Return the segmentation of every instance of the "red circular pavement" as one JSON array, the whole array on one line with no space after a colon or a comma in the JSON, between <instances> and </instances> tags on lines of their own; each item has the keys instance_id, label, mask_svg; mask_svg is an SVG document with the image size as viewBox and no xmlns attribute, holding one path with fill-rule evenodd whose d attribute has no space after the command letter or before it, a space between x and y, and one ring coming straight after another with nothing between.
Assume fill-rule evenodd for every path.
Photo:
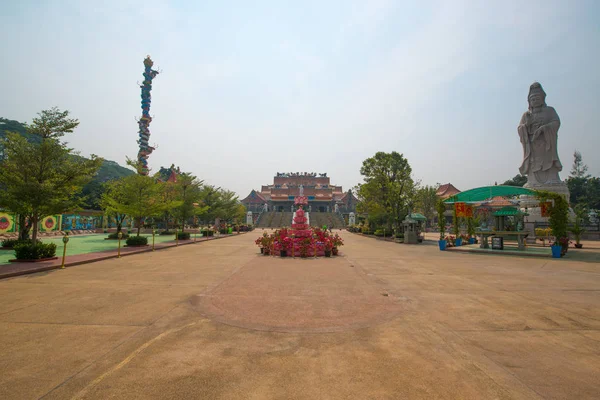
<instances>
[{"instance_id":1,"label":"red circular pavement","mask_svg":"<svg viewBox=\"0 0 600 400\"><path fill-rule=\"evenodd\" d=\"M402 310L402 304L399 299L387 295L383 289L367 277L358 267L354 267L343 257L311 259L291 259L258 256L212 290L193 297L191 303L200 314L217 321L230 325L259 330L290 332L332 332L367 327L392 318Z\"/></svg>"}]
</instances>

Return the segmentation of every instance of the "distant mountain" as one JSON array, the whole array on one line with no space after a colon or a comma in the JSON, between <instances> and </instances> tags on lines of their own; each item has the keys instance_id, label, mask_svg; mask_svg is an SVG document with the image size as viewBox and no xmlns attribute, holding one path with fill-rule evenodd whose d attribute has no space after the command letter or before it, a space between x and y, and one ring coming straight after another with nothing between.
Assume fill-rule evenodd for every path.
<instances>
[{"instance_id":1,"label":"distant mountain","mask_svg":"<svg viewBox=\"0 0 600 400\"><path fill-rule=\"evenodd\" d=\"M96 176L88 184L83 187L82 194L85 198L84 202L86 208L93 209L100 209L99 204L100 197L103 191L103 183L112 180L131 175L135 173L133 170L120 166L116 161L104 160ZM28 134L26 131L26 125L20 122L0 117L0 138L6 137L6 131L14 132L18 133L24 137L29 141L34 142L40 142L39 136Z\"/></svg>"}]
</instances>

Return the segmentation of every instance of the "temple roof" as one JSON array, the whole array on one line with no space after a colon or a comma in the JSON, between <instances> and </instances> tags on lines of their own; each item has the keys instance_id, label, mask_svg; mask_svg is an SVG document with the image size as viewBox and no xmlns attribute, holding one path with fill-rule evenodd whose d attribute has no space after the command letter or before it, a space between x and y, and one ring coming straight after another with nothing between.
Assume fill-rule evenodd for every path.
<instances>
[{"instance_id":1,"label":"temple roof","mask_svg":"<svg viewBox=\"0 0 600 400\"><path fill-rule=\"evenodd\" d=\"M436 196L440 197L444 199L462 192L459 190L450 183L446 183L448 184L441 185L438 189L436 193Z\"/></svg>"},{"instance_id":2,"label":"temple roof","mask_svg":"<svg viewBox=\"0 0 600 400\"><path fill-rule=\"evenodd\" d=\"M266 198L257 191L253 189L247 197L241 200L242 203L263 203L267 202Z\"/></svg>"},{"instance_id":3,"label":"temple roof","mask_svg":"<svg viewBox=\"0 0 600 400\"><path fill-rule=\"evenodd\" d=\"M173 183L177 182L177 175L174 169L171 169L171 172L167 180L167 182L171 182Z\"/></svg>"},{"instance_id":4,"label":"temple roof","mask_svg":"<svg viewBox=\"0 0 600 400\"><path fill-rule=\"evenodd\" d=\"M510 200L501 196L496 196L489 200L484 202L480 205L483 205L491 207L498 208L516 205L518 202L514 200Z\"/></svg>"}]
</instances>

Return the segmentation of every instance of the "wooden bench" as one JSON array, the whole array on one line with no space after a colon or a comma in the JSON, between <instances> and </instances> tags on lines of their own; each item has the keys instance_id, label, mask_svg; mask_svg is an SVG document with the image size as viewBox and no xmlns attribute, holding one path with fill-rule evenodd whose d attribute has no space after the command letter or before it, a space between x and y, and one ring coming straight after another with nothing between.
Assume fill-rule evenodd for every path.
<instances>
[{"instance_id":1,"label":"wooden bench","mask_svg":"<svg viewBox=\"0 0 600 400\"><path fill-rule=\"evenodd\" d=\"M478 231L475 233L481 237L481 241L480 248L489 248L488 238L496 236L505 238L510 240L514 240L515 236L517 241L519 250L524 250L525 246L524 242L526 237L528 236L530 232L522 231Z\"/></svg>"}]
</instances>

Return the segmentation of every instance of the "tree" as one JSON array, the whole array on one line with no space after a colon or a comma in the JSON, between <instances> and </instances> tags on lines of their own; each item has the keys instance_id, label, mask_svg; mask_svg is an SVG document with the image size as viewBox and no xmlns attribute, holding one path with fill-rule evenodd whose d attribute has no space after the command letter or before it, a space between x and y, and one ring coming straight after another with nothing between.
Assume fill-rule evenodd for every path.
<instances>
[{"instance_id":1,"label":"tree","mask_svg":"<svg viewBox=\"0 0 600 400\"><path fill-rule=\"evenodd\" d=\"M364 160L360 171L365 183L358 184L358 193L361 201L360 211L370 213L384 213L388 216L388 220L397 230L413 203L415 193L415 185L411 175L412 170L407 160L400 154L396 152L389 153L377 152L374 156Z\"/></svg>"},{"instance_id":2,"label":"tree","mask_svg":"<svg viewBox=\"0 0 600 400\"><path fill-rule=\"evenodd\" d=\"M100 205L104 211L106 216L111 216L115 219L115 223L117 228L117 233L121 232L123 223L128 214L122 213L120 205L124 203L128 195L125 191L125 186L121 180L116 180L106 183L104 192L101 196Z\"/></svg>"},{"instance_id":3,"label":"tree","mask_svg":"<svg viewBox=\"0 0 600 400\"><path fill-rule=\"evenodd\" d=\"M573 207L580 205L590 209L596 209L600 204L600 195L598 192L598 178L594 178L587 174L588 167L583 163L581 153L578 151L574 151L574 160L570 176L566 181L566 183L570 193L570 202Z\"/></svg>"},{"instance_id":4,"label":"tree","mask_svg":"<svg viewBox=\"0 0 600 400\"><path fill-rule=\"evenodd\" d=\"M236 208L239 203L237 197L234 192L209 185L203 185L201 193L201 199L203 205L208 207L202 215L203 220L209 223L213 221L217 218L228 220L233 219L236 213Z\"/></svg>"},{"instance_id":5,"label":"tree","mask_svg":"<svg viewBox=\"0 0 600 400\"><path fill-rule=\"evenodd\" d=\"M427 186L418 188L416 192L416 206L419 211L428 219L428 223L432 221L435 215L438 198L436 194L438 189L439 185L435 186Z\"/></svg>"},{"instance_id":6,"label":"tree","mask_svg":"<svg viewBox=\"0 0 600 400\"><path fill-rule=\"evenodd\" d=\"M589 178L591 175L587 174L588 166L583 163L581 153L575 149L574 156L574 160L570 174L570 176L577 178Z\"/></svg>"},{"instance_id":7,"label":"tree","mask_svg":"<svg viewBox=\"0 0 600 400\"><path fill-rule=\"evenodd\" d=\"M180 205L180 202L174 201L167 202L163 201L162 191L165 190L165 184L157 181L154 177L150 176L136 174L125 177L111 183L110 190L106 192L103 198L103 204L108 205L114 214L127 215L135 220L137 228L137 236L139 236L144 218L155 217L161 215L165 210L172 209Z\"/></svg>"},{"instance_id":8,"label":"tree","mask_svg":"<svg viewBox=\"0 0 600 400\"><path fill-rule=\"evenodd\" d=\"M195 215L200 215L206 212L209 207L200 203L202 199L202 181L200 181L194 176L188 173L182 173L177 176L177 181L175 184L176 198L181 204L177 207L173 209L173 213L179 222L182 230L185 228L186 221L191 217Z\"/></svg>"},{"instance_id":9,"label":"tree","mask_svg":"<svg viewBox=\"0 0 600 400\"><path fill-rule=\"evenodd\" d=\"M502 185L523 187L527 182L527 177L519 174L518 174L512 178L504 182Z\"/></svg>"},{"instance_id":10,"label":"tree","mask_svg":"<svg viewBox=\"0 0 600 400\"><path fill-rule=\"evenodd\" d=\"M20 239L26 239L32 228L32 240L37 240L38 224L43 217L68 211L79 207L81 203L78 195L84 184L91 180L103 161L94 155L87 159L81 157L59 140L67 133L72 133L79 124L78 120L68 118L69 112L55 109L41 111L38 118L34 118L32 124L27 127L27 133L40 139L36 141L27 141L20 133L7 132L1 144L4 154L0 166L0 206L19 214L19 220L21 224Z\"/></svg>"},{"instance_id":11,"label":"tree","mask_svg":"<svg viewBox=\"0 0 600 400\"><path fill-rule=\"evenodd\" d=\"M245 206L243 204L239 203L238 202L233 219L234 223L239 225L240 224L244 223L246 216L247 211Z\"/></svg>"}]
</instances>

